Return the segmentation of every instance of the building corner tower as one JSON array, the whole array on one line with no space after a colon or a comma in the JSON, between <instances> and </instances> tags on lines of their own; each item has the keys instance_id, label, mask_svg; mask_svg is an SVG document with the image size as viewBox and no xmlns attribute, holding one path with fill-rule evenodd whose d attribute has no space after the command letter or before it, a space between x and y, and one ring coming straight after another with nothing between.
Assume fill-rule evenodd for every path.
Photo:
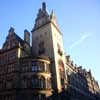
<instances>
[{"instance_id":1,"label":"building corner tower","mask_svg":"<svg viewBox=\"0 0 100 100\"><path fill-rule=\"evenodd\" d=\"M64 88L66 80L65 75L65 58L64 51L63 47L62 34L59 29L57 24L56 17L53 11L52 11L50 15L48 13L46 9L46 5L43 1L42 6L43 7L39 9L36 20L35 19L35 24L33 29L32 30L32 52L34 56L48 56L50 58L51 62L50 69L51 69L52 81L52 87L54 91L61 91L63 87Z\"/></svg>"}]
</instances>

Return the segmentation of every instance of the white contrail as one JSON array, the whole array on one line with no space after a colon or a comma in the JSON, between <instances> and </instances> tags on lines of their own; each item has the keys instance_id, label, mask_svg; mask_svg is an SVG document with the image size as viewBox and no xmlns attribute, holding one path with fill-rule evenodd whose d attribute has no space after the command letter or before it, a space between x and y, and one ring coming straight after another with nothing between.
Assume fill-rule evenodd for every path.
<instances>
[{"instance_id":1,"label":"white contrail","mask_svg":"<svg viewBox=\"0 0 100 100\"><path fill-rule=\"evenodd\" d=\"M70 47L70 49L71 49L76 46L80 44L92 35L93 34L88 33L84 33L82 34L81 32L80 36L81 35L80 39L74 42Z\"/></svg>"}]
</instances>

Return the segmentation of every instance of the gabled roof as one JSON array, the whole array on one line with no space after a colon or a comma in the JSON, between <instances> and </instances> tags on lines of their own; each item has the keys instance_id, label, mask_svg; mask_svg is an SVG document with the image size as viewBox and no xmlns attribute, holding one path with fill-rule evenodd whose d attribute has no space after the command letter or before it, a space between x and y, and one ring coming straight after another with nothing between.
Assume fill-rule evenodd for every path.
<instances>
[{"instance_id":1,"label":"gabled roof","mask_svg":"<svg viewBox=\"0 0 100 100\"><path fill-rule=\"evenodd\" d=\"M20 43L23 47L24 42L25 43L23 39L22 39L14 32L14 28L11 27L9 30L9 32L5 42L3 45L3 48L1 49L7 49L7 45L9 45L9 42L12 37L14 37L15 41L12 41L14 42L10 44L12 44L16 41L17 41L17 45L16 43L17 47Z\"/></svg>"},{"instance_id":2,"label":"gabled roof","mask_svg":"<svg viewBox=\"0 0 100 100\"><path fill-rule=\"evenodd\" d=\"M20 43L24 43L24 40L19 37L15 32L14 35L16 38Z\"/></svg>"}]
</instances>

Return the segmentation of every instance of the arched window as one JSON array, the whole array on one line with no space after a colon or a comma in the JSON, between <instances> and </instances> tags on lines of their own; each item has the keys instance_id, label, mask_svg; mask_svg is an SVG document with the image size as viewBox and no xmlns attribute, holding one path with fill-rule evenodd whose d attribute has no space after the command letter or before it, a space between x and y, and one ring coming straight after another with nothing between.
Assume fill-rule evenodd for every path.
<instances>
[{"instance_id":1,"label":"arched window","mask_svg":"<svg viewBox=\"0 0 100 100\"><path fill-rule=\"evenodd\" d=\"M38 78L34 78L33 76L32 81L32 88L39 88L39 79Z\"/></svg>"},{"instance_id":2,"label":"arched window","mask_svg":"<svg viewBox=\"0 0 100 100\"><path fill-rule=\"evenodd\" d=\"M41 77L39 77L35 76L37 77L32 77L32 86L33 88L37 88L44 89L45 87L45 78Z\"/></svg>"},{"instance_id":3,"label":"arched window","mask_svg":"<svg viewBox=\"0 0 100 100\"><path fill-rule=\"evenodd\" d=\"M33 72L37 72L38 70L38 62L34 61L33 63L32 61L32 70Z\"/></svg>"},{"instance_id":4,"label":"arched window","mask_svg":"<svg viewBox=\"0 0 100 100\"><path fill-rule=\"evenodd\" d=\"M62 87L64 87L65 74L64 64L62 60L59 60L58 62L59 70L60 78Z\"/></svg>"},{"instance_id":5,"label":"arched window","mask_svg":"<svg viewBox=\"0 0 100 100\"><path fill-rule=\"evenodd\" d=\"M42 89L45 89L45 78L41 76L39 80L40 86Z\"/></svg>"},{"instance_id":6,"label":"arched window","mask_svg":"<svg viewBox=\"0 0 100 100\"><path fill-rule=\"evenodd\" d=\"M45 69L44 62L38 62L34 61L33 63L32 61L32 71L35 72L40 72L45 71Z\"/></svg>"}]
</instances>

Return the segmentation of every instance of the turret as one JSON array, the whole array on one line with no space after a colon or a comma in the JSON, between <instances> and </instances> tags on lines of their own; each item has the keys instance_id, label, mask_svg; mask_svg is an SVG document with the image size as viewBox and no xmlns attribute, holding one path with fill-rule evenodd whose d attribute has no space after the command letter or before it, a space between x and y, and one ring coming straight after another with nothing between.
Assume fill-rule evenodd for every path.
<instances>
[{"instance_id":1,"label":"turret","mask_svg":"<svg viewBox=\"0 0 100 100\"><path fill-rule=\"evenodd\" d=\"M46 9L46 3L44 1L42 4L42 8L39 9L38 12L35 22L35 25L32 31L33 31L42 26L50 21L50 18L48 13Z\"/></svg>"},{"instance_id":2,"label":"turret","mask_svg":"<svg viewBox=\"0 0 100 100\"><path fill-rule=\"evenodd\" d=\"M30 35L29 31L25 29L24 32L24 40L30 47Z\"/></svg>"},{"instance_id":3,"label":"turret","mask_svg":"<svg viewBox=\"0 0 100 100\"><path fill-rule=\"evenodd\" d=\"M30 54L31 47L30 46L30 35L29 31L25 29L24 32L24 40L25 44L24 45L24 49Z\"/></svg>"},{"instance_id":4,"label":"turret","mask_svg":"<svg viewBox=\"0 0 100 100\"><path fill-rule=\"evenodd\" d=\"M46 11L46 3L44 1L42 4L42 10L45 11Z\"/></svg>"},{"instance_id":5,"label":"turret","mask_svg":"<svg viewBox=\"0 0 100 100\"><path fill-rule=\"evenodd\" d=\"M50 15L50 19L58 28L57 20L56 16L53 10L52 11Z\"/></svg>"}]
</instances>

